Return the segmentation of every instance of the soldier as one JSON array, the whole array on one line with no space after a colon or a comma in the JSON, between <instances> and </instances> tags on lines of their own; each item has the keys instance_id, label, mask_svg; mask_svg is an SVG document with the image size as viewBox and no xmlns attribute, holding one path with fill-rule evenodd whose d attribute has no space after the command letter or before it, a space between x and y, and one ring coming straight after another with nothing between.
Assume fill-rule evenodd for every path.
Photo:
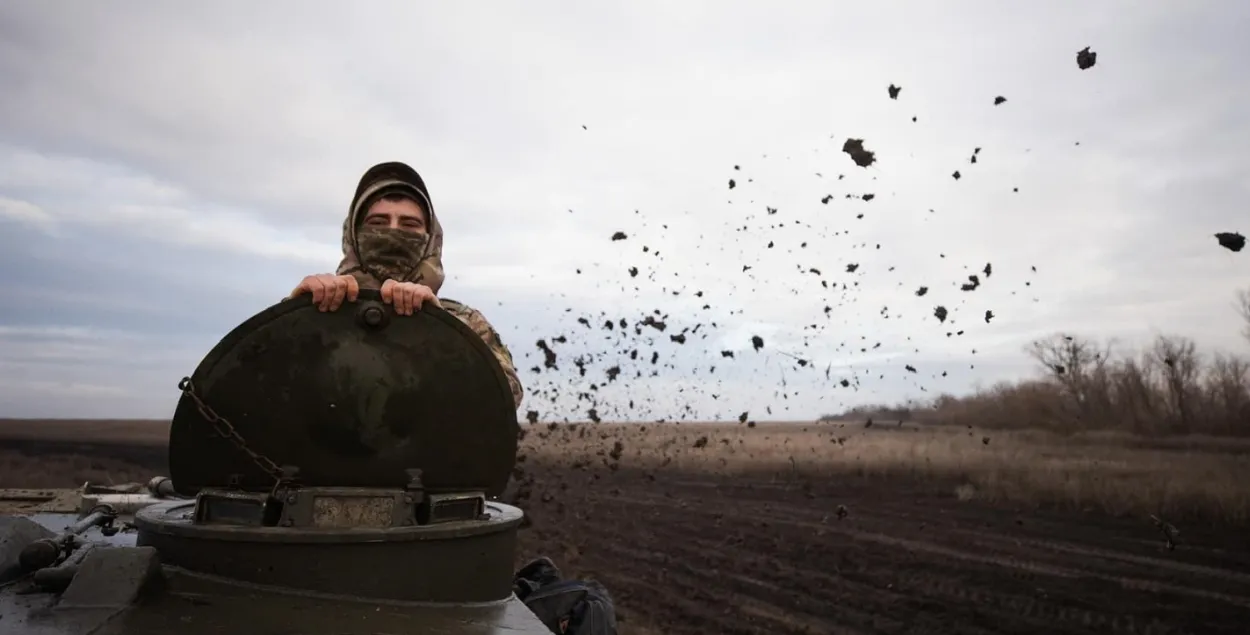
<instances>
[{"instance_id":1,"label":"soldier","mask_svg":"<svg viewBox=\"0 0 1250 635\"><path fill-rule=\"evenodd\" d=\"M464 322L482 338L502 365L510 385L516 407L520 408L523 392L509 351L493 328L481 313L461 303L436 296L444 280L441 258L443 234L424 182L414 169L403 163L390 162L373 166L362 176L343 226L342 248L344 256L334 274L318 274L305 277L290 295L291 299L307 292L321 311L336 311L345 300L355 302L361 287L379 289L384 302L391 304L399 315L411 315L427 303L444 309Z\"/></svg>"},{"instance_id":2,"label":"soldier","mask_svg":"<svg viewBox=\"0 0 1250 635\"><path fill-rule=\"evenodd\" d=\"M509 351L481 313L461 303L436 296L445 278L441 260L443 233L422 179L410 166L392 161L374 166L362 176L343 226L342 248L344 256L335 273L306 276L288 297L308 293L321 311L336 311L344 301L355 302L361 287L379 289L383 299L402 315L411 315L428 303L446 310L471 327L492 350L506 373L517 409L524 395ZM573 635L617 635L614 604L606 589L597 583L563 579L549 558L538 558L518 572L513 582L518 596L552 632Z\"/></svg>"}]
</instances>

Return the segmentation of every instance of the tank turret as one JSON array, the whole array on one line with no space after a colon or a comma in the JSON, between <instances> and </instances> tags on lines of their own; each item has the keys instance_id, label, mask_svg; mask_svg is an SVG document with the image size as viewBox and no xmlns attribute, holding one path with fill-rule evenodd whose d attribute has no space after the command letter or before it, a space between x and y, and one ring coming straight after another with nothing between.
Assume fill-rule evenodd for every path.
<instances>
[{"instance_id":1,"label":"tank turret","mask_svg":"<svg viewBox=\"0 0 1250 635\"><path fill-rule=\"evenodd\" d=\"M454 316L430 306L411 316L399 316L373 292L363 291L358 300L330 313L317 311L306 296L277 304L239 325L212 349L190 377L184 378L169 432L169 478L156 477L140 491L82 491L73 509L43 508L40 513L0 518L0 611L6 627L34 633L332 633L422 632L456 634L550 632L513 594L513 562L523 510L497 501L511 474L517 454L517 422L507 378L484 342Z\"/></svg>"}]
</instances>

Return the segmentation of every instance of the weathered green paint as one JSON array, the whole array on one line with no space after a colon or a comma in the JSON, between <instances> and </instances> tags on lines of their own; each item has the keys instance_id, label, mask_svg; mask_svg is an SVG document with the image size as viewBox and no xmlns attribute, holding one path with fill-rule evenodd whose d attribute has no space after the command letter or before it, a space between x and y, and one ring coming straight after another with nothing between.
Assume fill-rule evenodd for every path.
<instances>
[{"instance_id":1,"label":"weathered green paint","mask_svg":"<svg viewBox=\"0 0 1250 635\"><path fill-rule=\"evenodd\" d=\"M478 490L497 496L506 485L516 457L518 426L507 377L489 348L466 324L444 311L428 306L412 316L397 316L374 291L364 290L355 304L347 303L334 313L320 313L306 296L282 302L241 324L212 349L191 377L203 401L232 423L251 448L281 465L297 466L302 484L363 487L402 487L407 482L406 469L420 468L428 491ZM192 402L184 396L179 402L171 424L169 453L172 480L181 493L192 495L202 487L227 486L231 474L240 475L243 489L266 492L274 482L205 421ZM386 318L380 326L367 326L362 314L381 309Z\"/></svg>"},{"instance_id":2,"label":"weathered green paint","mask_svg":"<svg viewBox=\"0 0 1250 635\"><path fill-rule=\"evenodd\" d=\"M427 518L430 502L502 491L516 457L516 424L509 384L494 356L479 337L455 317L433 308L402 318L365 291L360 302L333 313L319 313L303 298L284 302L261 313L230 333L202 362L193 376L198 395L233 422L250 446L281 464L299 466L299 479L274 492L291 506L274 526L198 524L193 500L169 500L169 494L228 489L231 475L242 475L241 488L230 490L267 500L272 481L241 452L218 435L184 395L171 424L170 457L173 487L154 478L148 494L126 493L121 521L132 521L138 529L106 537L95 528L85 531L75 556L0 585L0 631L39 635L207 635L211 634L356 635L384 633L425 633L447 635L537 635L549 632L511 592L512 566L522 511L493 501L469 510L462 519L436 523ZM101 498L94 492L0 490L0 563L15 562L23 547L73 526ZM336 494L393 500L389 513L337 513L331 527L317 526L316 497Z\"/></svg>"}]
</instances>

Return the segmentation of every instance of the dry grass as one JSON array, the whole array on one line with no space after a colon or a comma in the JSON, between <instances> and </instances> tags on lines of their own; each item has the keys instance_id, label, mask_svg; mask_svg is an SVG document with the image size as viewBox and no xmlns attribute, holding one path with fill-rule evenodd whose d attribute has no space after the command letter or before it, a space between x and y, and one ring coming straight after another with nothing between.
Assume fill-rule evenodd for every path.
<instances>
[{"instance_id":1,"label":"dry grass","mask_svg":"<svg viewBox=\"0 0 1250 635\"><path fill-rule=\"evenodd\" d=\"M40 420L0 419L0 487L23 488L46 488L77 487L88 481L103 484L146 481L151 476L165 472L164 449L168 436L168 422L145 420Z\"/></svg>"},{"instance_id":2,"label":"dry grass","mask_svg":"<svg viewBox=\"0 0 1250 635\"><path fill-rule=\"evenodd\" d=\"M1146 437L1107 431L1065 435L1039 430L974 430L964 427L879 423L868 429L860 422L792 423L761 423L754 428L736 424L596 424L523 426L522 454L526 460L576 467L596 463L644 468L659 474L706 471L782 480L855 479L859 482L879 481L886 491L900 479L928 486L965 500L1103 510L1115 514L1158 514L1175 519L1203 519L1245 524L1250 518L1250 440L1198 436ZM164 470L162 444L168 427L160 423L128 421L54 421L26 422L0 421L0 487L74 487L85 481L106 482L142 481Z\"/></svg>"},{"instance_id":3,"label":"dry grass","mask_svg":"<svg viewBox=\"0 0 1250 635\"><path fill-rule=\"evenodd\" d=\"M1243 452L1229 452L1229 440L1179 438L1170 440L1144 439L1123 434L1058 435L1039 431L974 432L966 428L877 426L868 430L861 424L824 423L820 424L762 424L754 428L736 425L706 426L664 425L579 425L574 431L545 428L531 429L523 443L524 452L535 459L573 464L589 460L611 464L614 443L622 443L620 464L656 469L713 470L725 473L771 471L775 479L907 479L932 484L963 499L1100 510L1115 514L1158 514L1171 518L1200 518L1242 524L1250 521L1250 456L1250 442L1236 442ZM705 447L693 447L704 436Z\"/></svg>"},{"instance_id":4,"label":"dry grass","mask_svg":"<svg viewBox=\"0 0 1250 635\"><path fill-rule=\"evenodd\" d=\"M115 484L133 482L145 482L160 471L138 463L112 457L81 454L61 454L34 456L18 451L0 449L0 488L71 488L81 486L85 481L97 484Z\"/></svg>"},{"instance_id":5,"label":"dry grass","mask_svg":"<svg viewBox=\"0 0 1250 635\"><path fill-rule=\"evenodd\" d=\"M170 422L158 420L137 420L105 419L95 420L73 419L58 420L22 419L0 419L0 440L26 440L55 442L110 443L132 445L163 445L167 442Z\"/></svg>"}]
</instances>

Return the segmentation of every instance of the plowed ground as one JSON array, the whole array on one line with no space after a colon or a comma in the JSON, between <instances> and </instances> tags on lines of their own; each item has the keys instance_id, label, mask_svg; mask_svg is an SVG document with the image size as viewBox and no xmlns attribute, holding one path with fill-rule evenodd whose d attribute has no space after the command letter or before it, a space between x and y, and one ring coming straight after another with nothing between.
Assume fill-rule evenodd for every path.
<instances>
[{"instance_id":1,"label":"plowed ground","mask_svg":"<svg viewBox=\"0 0 1250 635\"><path fill-rule=\"evenodd\" d=\"M708 450L634 449L651 431L628 437L624 457L595 448L612 438L576 445L572 437L527 438L521 490L508 495L526 509L531 524L521 530L517 564L537 555L550 555L568 575L600 579L616 598L623 634L748 633L1039 633L1191 633L1197 635L1250 632L1250 533L1240 523L1185 522L1177 549L1168 551L1161 533L1140 512L1117 517L1103 511L1050 508L1031 503L1008 504L955 496L960 482L868 472L800 478L791 464L712 453ZM53 434L54 426L20 428L41 434L0 435L0 487L75 487L84 481L139 481L167 472L159 436L128 444L121 438L86 439L85 432ZM974 439L972 448L999 448L999 438L988 446Z\"/></svg>"},{"instance_id":2,"label":"plowed ground","mask_svg":"<svg viewBox=\"0 0 1250 635\"><path fill-rule=\"evenodd\" d=\"M521 533L521 554L548 554L569 573L602 580L620 605L623 632L727 632L946 632L964 634L1087 632L1091 634L1197 634L1250 630L1250 561L1244 536L1223 535L1197 533L1174 551L1167 550L1162 536L1139 521L1011 511L907 489L904 484L830 484L807 489L766 476L659 473L653 481L641 470L584 470L573 476L534 464L536 480L570 484L559 497L534 495L526 506L535 523Z\"/></svg>"},{"instance_id":3,"label":"plowed ground","mask_svg":"<svg viewBox=\"0 0 1250 635\"><path fill-rule=\"evenodd\" d=\"M1112 519L1100 514L1052 513L996 508L896 482L829 483L807 487L777 479L770 473L736 475L656 471L654 481L643 470L549 468L538 462L528 467L538 483L564 483L543 497L540 484L525 505L535 524L522 532L522 554L548 554L570 574L599 578L616 597L626 633L1152 633L1250 633L1250 537L1228 529L1222 533L1187 527L1186 542L1170 552L1157 529L1136 519Z\"/></svg>"}]
</instances>

